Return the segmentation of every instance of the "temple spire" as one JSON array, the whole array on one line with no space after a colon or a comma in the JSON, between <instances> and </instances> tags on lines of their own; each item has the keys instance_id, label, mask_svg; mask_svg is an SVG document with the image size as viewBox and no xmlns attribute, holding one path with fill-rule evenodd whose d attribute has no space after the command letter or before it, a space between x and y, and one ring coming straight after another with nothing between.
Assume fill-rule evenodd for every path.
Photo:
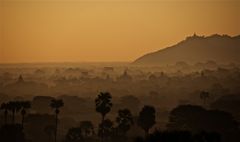
<instances>
[{"instance_id":1,"label":"temple spire","mask_svg":"<svg viewBox=\"0 0 240 142\"><path fill-rule=\"evenodd\" d=\"M18 78L18 81L16 82L24 82L22 75L21 74Z\"/></svg>"}]
</instances>

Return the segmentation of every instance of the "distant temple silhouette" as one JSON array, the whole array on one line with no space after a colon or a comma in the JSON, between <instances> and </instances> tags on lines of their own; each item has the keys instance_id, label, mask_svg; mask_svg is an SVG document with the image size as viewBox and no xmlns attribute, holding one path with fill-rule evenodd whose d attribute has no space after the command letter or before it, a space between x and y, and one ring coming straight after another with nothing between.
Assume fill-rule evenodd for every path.
<instances>
[{"instance_id":1,"label":"distant temple silhouette","mask_svg":"<svg viewBox=\"0 0 240 142\"><path fill-rule=\"evenodd\" d=\"M204 36L200 36L198 35L194 32L192 36L188 36L187 35L186 40L196 39L200 39L205 38Z\"/></svg>"},{"instance_id":2,"label":"distant temple silhouette","mask_svg":"<svg viewBox=\"0 0 240 142\"><path fill-rule=\"evenodd\" d=\"M117 79L120 81L131 81L132 79L132 77L128 74L127 69L126 69L122 75Z\"/></svg>"},{"instance_id":3,"label":"distant temple silhouette","mask_svg":"<svg viewBox=\"0 0 240 142\"><path fill-rule=\"evenodd\" d=\"M18 78L18 81L16 82L20 83L24 82L24 80L21 74Z\"/></svg>"}]
</instances>

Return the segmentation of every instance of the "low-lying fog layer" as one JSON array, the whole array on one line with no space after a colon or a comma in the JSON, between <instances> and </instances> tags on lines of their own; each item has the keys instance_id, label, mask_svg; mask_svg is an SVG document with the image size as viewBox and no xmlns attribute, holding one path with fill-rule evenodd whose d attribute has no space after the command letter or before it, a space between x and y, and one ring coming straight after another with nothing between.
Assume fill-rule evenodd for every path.
<instances>
[{"instance_id":1,"label":"low-lying fog layer","mask_svg":"<svg viewBox=\"0 0 240 142\"><path fill-rule=\"evenodd\" d=\"M126 108L130 111L134 119L138 117L141 110L146 104L154 107L156 111L156 123L153 128L168 129L171 111L180 105L185 105L202 106L209 114L208 110L218 109L230 113L236 121L240 122L240 66L235 64L230 64L220 65L212 61L207 62L190 65L184 62L179 62L174 65L162 66L136 66L129 63L84 63L80 64L76 63L48 64L18 64L0 65L0 103L12 101L21 101L26 100L30 101L31 106L26 117L26 126L25 130L28 138L37 142L46 141L49 137L41 130L51 124L53 112L49 105L52 99L61 99L64 103L64 107L61 108L59 118L59 139L64 139L67 132L71 128L79 125L79 122L87 120L92 122L96 132L101 119L100 114L96 112L95 99L100 92L109 92L112 98L112 106L111 111L106 117L114 121L120 110ZM135 123L128 133L129 137L139 136L143 136L143 131ZM21 114L16 114L16 122L21 122ZM4 114L1 114L1 126L4 122ZM40 132L41 136L37 136Z\"/></svg>"}]
</instances>

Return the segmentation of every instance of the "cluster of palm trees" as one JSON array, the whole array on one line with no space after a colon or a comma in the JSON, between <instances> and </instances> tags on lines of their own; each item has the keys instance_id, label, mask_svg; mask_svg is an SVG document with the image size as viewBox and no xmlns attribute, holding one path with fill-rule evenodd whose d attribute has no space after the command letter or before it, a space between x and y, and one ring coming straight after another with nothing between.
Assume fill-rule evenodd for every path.
<instances>
[{"instance_id":1,"label":"cluster of palm trees","mask_svg":"<svg viewBox=\"0 0 240 142\"><path fill-rule=\"evenodd\" d=\"M16 113L17 113L21 112L22 118L22 128L24 125L24 121L27 110L31 108L31 104L30 101L10 101L6 103L2 103L1 106L1 110L5 111L4 112L4 123L7 124L8 122L8 117L9 111L12 115L12 124L15 124L15 117Z\"/></svg>"},{"instance_id":2,"label":"cluster of palm trees","mask_svg":"<svg viewBox=\"0 0 240 142\"><path fill-rule=\"evenodd\" d=\"M113 123L110 119L106 119L106 115L111 111L113 105L112 102L112 97L110 93L106 92L100 92L95 101L96 108L96 112L100 113L102 118L99 125L98 134L102 142L107 140L107 138L113 135L119 137L125 137L127 132L134 123L133 116L129 109L125 108L118 111L118 115L116 118L116 127L113 127ZM22 116L22 129L24 125L24 121L27 110L31 108L31 104L30 101L9 101L9 102L1 104L1 109L4 113L5 124L8 124L8 117L9 111L12 115L12 123L10 124L15 124L15 115L20 112ZM144 106L140 113L138 117L137 124L148 134L150 128L152 128L155 123L155 111L154 107L148 106ZM83 135L87 137L94 134L94 127L91 121L83 121L80 123L80 127L70 129L67 135L70 139L72 138L76 138L80 139ZM60 112L60 108L64 106L63 100L59 99L52 99L49 105L54 111L55 115L55 123L51 129L54 129L54 141L57 142L58 117Z\"/></svg>"},{"instance_id":3,"label":"cluster of palm trees","mask_svg":"<svg viewBox=\"0 0 240 142\"><path fill-rule=\"evenodd\" d=\"M100 138L101 142L108 141L125 141L126 136L131 127L134 123L134 117L129 109L125 108L118 111L118 114L115 120L115 125L114 126L114 122L107 118L106 119L107 115L111 110L113 105L112 102L112 97L110 93L108 92L100 92L98 96L96 97L95 102L96 112L101 114L101 121L98 127L98 135ZM94 134L95 134L91 121L82 121L79 127L75 127L68 130L68 132L66 136L66 142L76 142L83 141L88 138ZM153 127L155 124L155 108L151 106L144 106L140 112L137 121L137 125L143 129L147 136L149 133L149 129Z\"/></svg>"},{"instance_id":4,"label":"cluster of palm trees","mask_svg":"<svg viewBox=\"0 0 240 142\"><path fill-rule=\"evenodd\" d=\"M106 115L110 112L113 105L111 101L112 98L110 93L106 92L100 92L100 93L95 100L96 108L96 112L100 113L102 117L102 120L100 124L99 125L99 136L101 136L101 138L102 142L104 141L105 137L110 135L110 131L116 131L116 134L121 136L126 136L127 131L128 131L133 123L134 123L132 114L129 109L121 109L118 111L118 115L116 119L117 124L116 128L113 128L113 123L111 120L107 119L105 119ZM145 132L147 136L149 132L149 129L153 127L156 122L155 121L155 108L151 106L144 106L140 112L138 118L137 123Z\"/></svg>"},{"instance_id":5,"label":"cluster of palm trees","mask_svg":"<svg viewBox=\"0 0 240 142\"><path fill-rule=\"evenodd\" d=\"M22 120L21 122L22 128L24 128L24 124L25 116L27 112L27 110L31 108L31 102L29 101L10 101L6 103L2 103L0 109L4 111L4 123L7 124L8 124L8 114L11 113L12 119L12 120L11 124L15 124L15 115L20 112L22 116ZM62 100L54 99L50 101L50 107L54 109L55 115L55 123L54 134L55 142L57 141L57 133L58 119L58 115L60 112L60 108L64 106L64 104Z\"/></svg>"}]
</instances>

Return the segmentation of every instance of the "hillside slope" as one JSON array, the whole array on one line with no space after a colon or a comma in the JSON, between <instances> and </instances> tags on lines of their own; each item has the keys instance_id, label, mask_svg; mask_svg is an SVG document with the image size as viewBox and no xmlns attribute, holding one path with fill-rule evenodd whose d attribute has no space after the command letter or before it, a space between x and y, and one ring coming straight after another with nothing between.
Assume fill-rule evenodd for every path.
<instances>
[{"instance_id":1,"label":"hillside slope","mask_svg":"<svg viewBox=\"0 0 240 142\"><path fill-rule=\"evenodd\" d=\"M151 65L160 65L175 64L176 62L183 61L192 64L199 62L205 62L210 60L219 63L240 63L240 35L232 37L231 37L227 35L218 35L217 34L210 36L206 37L194 35L190 37L188 37L184 40L173 46L160 50L159 51L147 54L139 58L133 62L134 64Z\"/></svg>"}]
</instances>

